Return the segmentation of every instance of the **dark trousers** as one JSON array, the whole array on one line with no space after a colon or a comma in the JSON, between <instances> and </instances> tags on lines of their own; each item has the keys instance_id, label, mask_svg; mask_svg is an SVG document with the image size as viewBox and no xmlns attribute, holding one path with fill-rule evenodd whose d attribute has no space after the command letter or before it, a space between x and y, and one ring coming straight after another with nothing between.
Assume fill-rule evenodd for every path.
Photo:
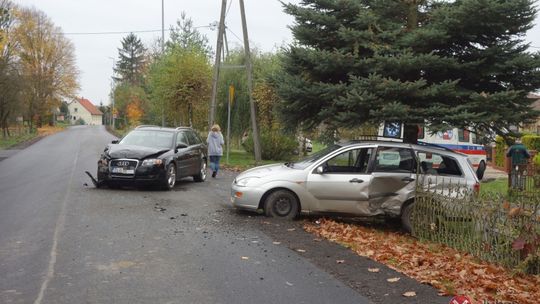
<instances>
[{"instance_id":1,"label":"dark trousers","mask_svg":"<svg viewBox=\"0 0 540 304\"><path fill-rule=\"evenodd\" d=\"M210 167L213 172L218 172L219 168L219 164L221 156L209 156L210 160Z\"/></svg>"}]
</instances>

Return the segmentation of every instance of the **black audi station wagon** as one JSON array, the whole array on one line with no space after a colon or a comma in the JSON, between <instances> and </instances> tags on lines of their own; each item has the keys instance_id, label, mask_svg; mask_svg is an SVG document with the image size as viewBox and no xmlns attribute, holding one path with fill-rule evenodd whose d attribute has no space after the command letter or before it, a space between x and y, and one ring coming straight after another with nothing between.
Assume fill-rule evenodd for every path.
<instances>
[{"instance_id":1,"label":"black audi station wagon","mask_svg":"<svg viewBox=\"0 0 540 304\"><path fill-rule=\"evenodd\" d=\"M153 126L139 126L125 135L122 139L114 141L106 147L98 162L97 179L98 185L106 185L110 187L156 185L165 190L171 190L178 179L191 176L197 182L202 182L206 180L207 164L207 149L206 145L194 129L188 127L168 128Z\"/></svg>"}]
</instances>

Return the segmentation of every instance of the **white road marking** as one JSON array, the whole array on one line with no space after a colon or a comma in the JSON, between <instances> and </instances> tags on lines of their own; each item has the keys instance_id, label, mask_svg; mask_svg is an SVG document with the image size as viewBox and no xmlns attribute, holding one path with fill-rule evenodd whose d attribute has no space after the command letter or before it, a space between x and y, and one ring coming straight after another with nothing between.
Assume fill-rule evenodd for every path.
<instances>
[{"instance_id":1,"label":"white road marking","mask_svg":"<svg viewBox=\"0 0 540 304\"><path fill-rule=\"evenodd\" d=\"M66 215L66 210L67 202L71 195L71 190L72 188L74 175L77 168L77 164L79 156L80 148L79 144L79 149L74 160L66 192L63 199L60 212L57 220L54 232L53 240L53 244L51 249L50 256L47 273L44 280L42 284L38 295L33 304L41 304L46 289L51 280L54 276L56 260L57 256L57 249L59 237L64 228L65 221Z\"/></svg>"}]
</instances>

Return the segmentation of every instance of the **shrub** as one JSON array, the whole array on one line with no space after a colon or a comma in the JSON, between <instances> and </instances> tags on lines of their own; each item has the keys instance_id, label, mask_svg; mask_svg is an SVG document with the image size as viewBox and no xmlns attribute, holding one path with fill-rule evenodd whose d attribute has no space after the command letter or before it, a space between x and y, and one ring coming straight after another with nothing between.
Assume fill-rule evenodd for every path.
<instances>
[{"instance_id":1,"label":"shrub","mask_svg":"<svg viewBox=\"0 0 540 304\"><path fill-rule=\"evenodd\" d=\"M283 134L278 131L263 131L260 136L261 151L261 155L262 159L267 160L280 160L285 159L291 156L296 149L298 149L298 143L293 136L288 136ZM245 150L250 153L253 153L253 138L251 133L247 140L243 144Z\"/></svg>"},{"instance_id":2,"label":"shrub","mask_svg":"<svg viewBox=\"0 0 540 304\"><path fill-rule=\"evenodd\" d=\"M535 166L540 167L540 153L539 153L535 155L533 159L533 162Z\"/></svg>"},{"instance_id":3,"label":"shrub","mask_svg":"<svg viewBox=\"0 0 540 304\"><path fill-rule=\"evenodd\" d=\"M86 123L84 119L80 118L76 120L75 124L78 125L85 125Z\"/></svg>"},{"instance_id":4,"label":"shrub","mask_svg":"<svg viewBox=\"0 0 540 304\"><path fill-rule=\"evenodd\" d=\"M526 149L540 151L540 136L536 135L524 135L522 138L522 143L528 148Z\"/></svg>"},{"instance_id":5,"label":"shrub","mask_svg":"<svg viewBox=\"0 0 540 304\"><path fill-rule=\"evenodd\" d=\"M496 152L495 158L494 156L496 166L500 167L504 167L505 166L505 162L507 146L503 138L499 136L497 136L496 141L496 145L495 154Z\"/></svg>"}]
</instances>

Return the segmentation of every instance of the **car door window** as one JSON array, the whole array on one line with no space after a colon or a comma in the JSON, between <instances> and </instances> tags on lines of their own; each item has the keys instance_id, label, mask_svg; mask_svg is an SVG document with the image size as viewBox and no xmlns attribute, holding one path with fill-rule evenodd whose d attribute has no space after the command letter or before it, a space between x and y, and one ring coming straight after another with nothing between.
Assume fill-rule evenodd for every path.
<instances>
[{"instance_id":1,"label":"car door window","mask_svg":"<svg viewBox=\"0 0 540 304\"><path fill-rule=\"evenodd\" d=\"M421 172L425 174L438 175L462 176L462 172L458 163L454 158L442 154L420 151L418 151L417 154L420 164Z\"/></svg>"},{"instance_id":2,"label":"car door window","mask_svg":"<svg viewBox=\"0 0 540 304\"><path fill-rule=\"evenodd\" d=\"M391 147L378 147L374 167L374 171L379 172L414 172L415 166L415 162L414 157L410 149L405 148Z\"/></svg>"},{"instance_id":3,"label":"car door window","mask_svg":"<svg viewBox=\"0 0 540 304\"><path fill-rule=\"evenodd\" d=\"M194 132L190 131L191 132L186 132L187 137L190 145L196 145L201 143L201 142Z\"/></svg>"},{"instance_id":4,"label":"car door window","mask_svg":"<svg viewBox=\"0 0 540 304\"><path fill-rule=\"evenodd\" d=\"M186 144L184 145L189 146L189 142L184 132L180 132L177 134L177 138L176 145L182 144Z\"/></svg>"},{"instance_id":5,"label":"car door window","mask_svg":"<svg viewBox=\"0 0 540 304\"><path fill-rule=\"evenodd\" d=\"M373 150L373 148L363 148L359 149L355 149L346 151L328 160L325 164L325 169L326 173L366 173L368 168L369 161Z\"/></svg>"}]
</instances>

